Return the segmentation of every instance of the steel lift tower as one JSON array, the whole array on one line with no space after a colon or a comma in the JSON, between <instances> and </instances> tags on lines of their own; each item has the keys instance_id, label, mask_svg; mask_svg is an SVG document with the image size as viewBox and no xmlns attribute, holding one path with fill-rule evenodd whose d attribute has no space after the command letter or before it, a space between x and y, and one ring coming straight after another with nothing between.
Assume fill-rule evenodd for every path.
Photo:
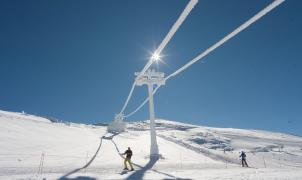
<instances>
[{"instance_id":1,"label":"steel lift tower","mask_svg":"<svg viewBox=\"0 0 302 180\"><path fill-rule=\"evenodd\" d=\"M136 79L136 84L137 86L141 86L145 84L148 86L149 102L150 125L150 127L151 145L150 148L150 158L157 158L160 156L159 153L157 142L156 132L155 125L155 117L154 106L153 93L153 89L154 85L160 86L165 85L165 82L164 73L160 72L156 72L155 70L150 70L149 68L149 70L144 73L145 74L140 75L140 73L136 72L135 75L137 76Z\"/></svg>"}]
</instances>

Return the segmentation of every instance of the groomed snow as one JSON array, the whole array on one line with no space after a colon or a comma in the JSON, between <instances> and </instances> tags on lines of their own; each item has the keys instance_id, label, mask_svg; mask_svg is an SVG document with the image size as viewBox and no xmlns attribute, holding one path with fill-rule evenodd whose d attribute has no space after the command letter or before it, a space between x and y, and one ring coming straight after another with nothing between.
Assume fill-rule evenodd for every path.
<instances>
[{"instance_id":1,"label":"groomed snow","mask_svg":"<svg viewBox=\"0 0 302 180\"><path fill-rule=\"evenodd\" d=\"M0 179L84 179L88 180L99 179L226 179L234 180L247 179L284 180L282 179L302 180L302 138L286 134L263 131L235 129L214 128L198 126L163 120L157 120L158 140L159 150L162 156L159 160L149 160L149 126L148 121L129 123L127 131L120 134L107 134L105 126L96 126L68 123L52 123L48 119L36 116L19 113L0 111ZM136 171L132 172L123 172L123 160L119 154L125 151L129 145L134 152L133 159ZM240 168L239 153L242 149L247 152L248 162L252 168ZM43 167L41 159L43 152L44 156Z\"/></svg>"}]
</instances>

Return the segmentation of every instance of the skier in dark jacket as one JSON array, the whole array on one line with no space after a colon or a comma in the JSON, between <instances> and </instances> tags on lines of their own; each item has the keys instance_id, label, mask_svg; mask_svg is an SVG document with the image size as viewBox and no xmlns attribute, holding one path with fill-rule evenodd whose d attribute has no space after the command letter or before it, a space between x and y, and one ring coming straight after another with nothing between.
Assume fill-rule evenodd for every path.
<instances>
[{"instance_id":1,"label":"skier in dark jacket","mask_svg":"<svg viewBox=\"0 0 302 180\"><path fill-rule=\"evenodd\" d=\"M125 166L124 170L128 170L127 164L126 163L128 162L131 168L131 172L132 171L134 170L132 164L131 160L132 154L133 154L131 149L130 148L129 146L128 149L121 155L126 155L126 158L124 160L124 166Z\"/></svg>"},{"instance_id":2,"label":"skier in dark jacket","mask_svg":"<svg viewBox=\"0 0 302 180\"><path fill-rule=\"evenodd\" d=\"M242 167L246 167L244 166L249 167L246 161L246 155L244 151L242 151L240 156L238 157L241 157L242 165Z\"/></svg>"}]
</instances>

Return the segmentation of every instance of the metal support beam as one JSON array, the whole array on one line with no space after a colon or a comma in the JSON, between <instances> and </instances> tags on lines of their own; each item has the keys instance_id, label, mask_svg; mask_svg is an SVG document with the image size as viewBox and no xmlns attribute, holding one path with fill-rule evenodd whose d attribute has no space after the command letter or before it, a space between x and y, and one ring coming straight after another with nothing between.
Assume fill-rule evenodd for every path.
<instances>
[{"instance_id":1,"label":"metal support beam","mask_svg":"<svg viewBox=\"0 0 302 180\"><path fill-rule=\"evenodd\" d=\"M157 142L156 131L155 116L154 107L153 90L153 86L155 85L160 86L158 85L163 85L165 84L164 73L157 72L153 70L149 70L142 75L138 74L140 73L135 73L136 77L136 85L141 86L145 84L148 86L149 101L149 105L150 125L150 135L151 139L150 154L150 158L157 157L159 157L159 151Z\"/></svg>"}]
</instances>

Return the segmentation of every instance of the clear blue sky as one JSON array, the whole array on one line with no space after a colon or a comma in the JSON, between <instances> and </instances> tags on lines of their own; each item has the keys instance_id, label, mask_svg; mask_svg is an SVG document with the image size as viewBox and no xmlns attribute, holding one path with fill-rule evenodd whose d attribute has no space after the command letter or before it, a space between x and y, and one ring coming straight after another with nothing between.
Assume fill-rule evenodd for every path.
<instances>
[{"instance_id":1,"label":"clear blue sky","mask_svg":"<svg viewBox=\"0 0 302 180\"><path fill-rule=\"evenodd\" d=\"M128 0L123 1L113 0L76 0L72 1L62 0L49 1L31 0L27 1L17 0L1 0L0 5L0 109L11 111L23 111L33 114L51 116L68 121L88 123L109 122L122 107L134 79L134 72L142 69L150 56L149 52L157 47L189 1L161 0L156 1ZM240 34L204 58L204 63L199 62L165 84L155 96L156 112L157 117L207 126L261 129L291 133L302 135L302 28L302 0L288 0ZM187 19L163 52L165 64L159 64L157 68L165 73L170 74L255 14L271 2L270 0L247 1L237 0L200 0ZM136 88L126 112L132 111L148 95L146 86ZM142 110L127 120L130 121L148 119L148 109L146 105Z\"/></svg>"}]
</instances>

